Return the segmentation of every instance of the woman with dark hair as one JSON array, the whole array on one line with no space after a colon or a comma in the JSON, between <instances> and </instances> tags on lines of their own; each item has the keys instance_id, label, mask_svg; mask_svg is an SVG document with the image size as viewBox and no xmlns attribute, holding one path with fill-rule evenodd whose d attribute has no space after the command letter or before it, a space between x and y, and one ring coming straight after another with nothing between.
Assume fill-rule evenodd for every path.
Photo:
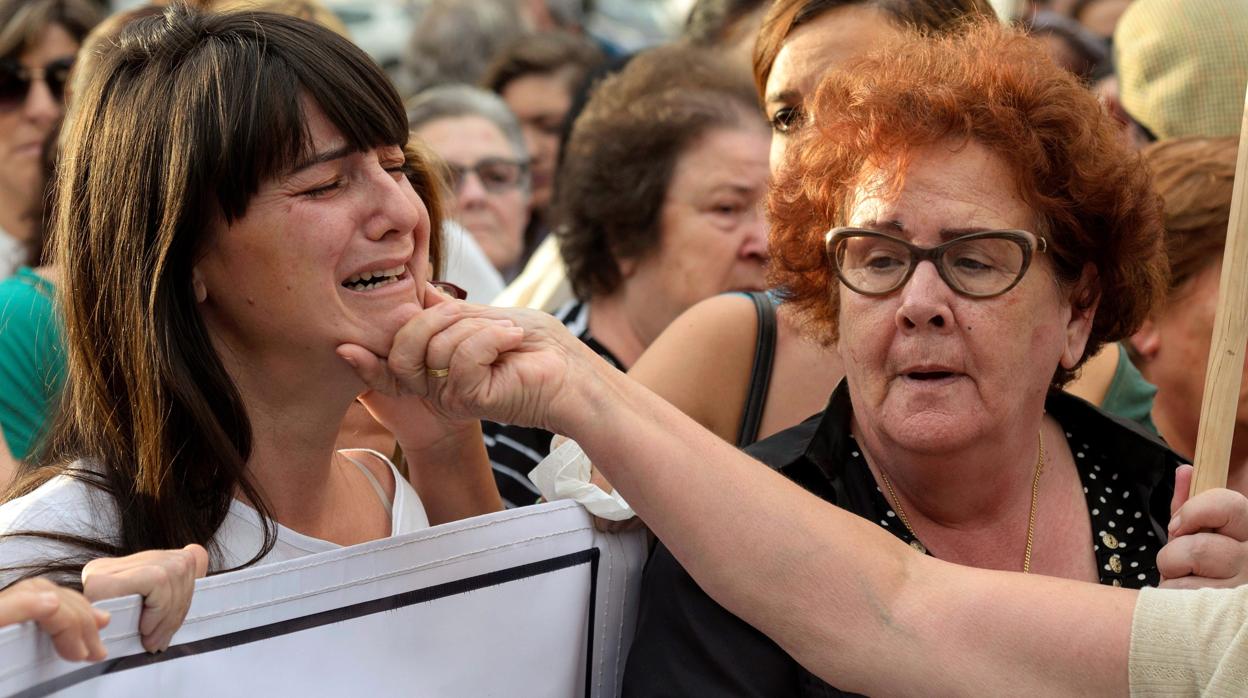
<instances>
[{"instance_id":1,"label":"woman with dark hair","mask_svg":"<svg viewBox=\"0 0 1248 698\"><path fill-rule=\"evenodd\" d=\"M427 156L411 147L403 104L382 72L361 50L330 30L295 18L265 13L201 14L179 5L125 26L78 94L64 138L53 239L66 290L59 297L65 320L68 372L63 407L42 468L20 479L0 511L0 582L41 575L81 586L92 600L136 592L148 597L140 627L145 648L165 648L185 613L194 576L291 558L405 532L499 507L476 421L440 420L417 399L397 399L375 390L363 398L377 419L396 436L412 469L410 484L381 453L333 449L347 407L366 388L334 350L346 340L383 351L406 320L442 299L428 281L437 263L436 232L442 216L437 178ZM479 328L506 334L505 324L483 322Z\"/></svg>"},{"instance_id":2,"label":"woman with dark hair","mask_svg":"<svg viewBox=\"0 0 1248 698\"><path fill-rule=\"evenodd\" d=\"M557 310L556 316L613 365L626 370L671 320L697 301L725 291L763 287L766 227L761 206L769 178L766 163L767 132L747 81L712 52L677 44L640 53L619 73L603 80L574 124L565 152L554 207L557 238L577 300ZM487 422L484 432L504 500L511 505L532 504L540 496L526 475L549 451L552 434L543 430Z\"/></svg>"},{"instance_id":3,"label":"woman with dark hair","mask_svg":"<svg viewBox=\"0 0 1248 698\"><path fill-rule=\"evenodd\" d=\"M533 236L539 232L544 236L547 210L553 199L555 174L559 161L560 139L573 96L588 74L605 60L601 50L585 37L563 32L548 32L519 37L498 54L482 79L482 85L500 96L519 120L531 162L532 214L544 229L531 232L526 242L526 255L541 240Z\"/></svg>"}]
</instances>

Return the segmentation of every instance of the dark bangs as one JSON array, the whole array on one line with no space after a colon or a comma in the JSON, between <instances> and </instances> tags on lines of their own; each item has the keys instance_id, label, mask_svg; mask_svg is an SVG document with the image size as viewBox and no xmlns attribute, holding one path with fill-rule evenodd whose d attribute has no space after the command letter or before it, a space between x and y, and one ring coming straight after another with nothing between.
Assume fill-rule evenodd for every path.
<instances>
[{"instance_id":1,"label":"dark bangs","mask_svg":"<svg viewBox=\"0 0 1248 698\"><path fill-rule=\"evenodd\" d=\"M131 22L121 33L122 64L143 75L141 90L151 93L154 111L167 111L166 149L154 156L172 166L181 157L192 161L172 168L188 177L182 191L200 200L184 202L194 214L188 220L203 224L219 209L228 223L242 216L261 182L283 173L309 151L310 141L302 99L314 100L351 147L363 150L382 145L405 145L409 135L402 101L380 68L360 49L337 33L311 22L281 14L258 12L199 13L176 4L160 15ZM151 61L167 62L167 71L148 70Z\"/></svg>"},{"instance_id":2,"label":"dark bangs","mask_svg":"<svg viewBox=\"0 0 1248 698\"><path fill-rule=\"evenodd\" d=\"M204 105L217 115L220 150L207 149L202 155L219 158L202 191L216 191L219 207L228 223L244 214L249 201L264 180L281 174L309 153L311 146L303 100L305 96L315 102L352 148L364 150L383 145L406 145L409 131L401 99L383 72L361 49L333 31L311 22L278 14L241 12L209 16L204 39L204 50L190 60L207 61L209 70L192 69L183 74L189 79L216 78L213 92L203 95L212 103ZM219 66L228 66L228 73L214 74Z\"/></svg>"}]
</instances>

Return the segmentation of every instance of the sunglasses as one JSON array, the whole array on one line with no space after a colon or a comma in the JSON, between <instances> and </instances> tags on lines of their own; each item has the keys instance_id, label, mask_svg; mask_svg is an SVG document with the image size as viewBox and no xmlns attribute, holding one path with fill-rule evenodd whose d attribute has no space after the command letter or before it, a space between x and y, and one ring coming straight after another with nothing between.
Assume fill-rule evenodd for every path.
<instances>
[{"instance_id":1,"label":"sunglasses","mask_svg":"<svg viewBox=\"0 0 1248 698\"><path fill-rule=\"evenodd\" d=\"M33 84L37 80L43 81L54 98L59 102L63 102L65 89L74 61L74 57L66 57L51 62L42 67L27 67L12 59L0 59L0 111L9 111L20 107L26 100Z\"/></svg>"}]
</instances>

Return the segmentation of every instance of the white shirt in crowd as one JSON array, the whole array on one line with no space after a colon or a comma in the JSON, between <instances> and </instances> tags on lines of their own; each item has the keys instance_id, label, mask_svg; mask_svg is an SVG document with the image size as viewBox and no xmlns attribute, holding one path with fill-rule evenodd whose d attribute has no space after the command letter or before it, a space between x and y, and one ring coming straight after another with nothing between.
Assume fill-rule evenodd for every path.
<instances>
[{"instance_id":1,"label":"white shirt in crowd","mask_svg":"<svg viewBox=\"0 0 1248 698\"><path fill-rule=\"evenodd\" d=\"M115 538L119 526L113 499L97 488L69 475L58 475L28 494L0 505L0 533L23 531L55 532L102 540ZM221 556L212 558L210 570L228 569L244 564L259 551L263 540L263 525L257 510L235 498L212 543ZM384 455L371 450L352 449L339 452L364 471L381 497L382 491L372 474L348 453L366 453L385 461L395 482L395 494L392 501L381 500L391 511L392 524L391 537L430 527L427 515L417 493ZM20 571L8 571L3 568L52 560L79 552L67 545L43 539L20 536L0 539L0 588L19 577ZM340 548L337 544L302 534L278 524L276 544L257 564L275 563Z\"/></svg>"},{"instance_id":2,"label":"white shirt in crowd","mask_svg":"<svg viewBox=\"0 0 1248 698\"><path fill-rule=\"evenodd\" d=\"M444 272L441 278L467 291L467 300L474 303L487 304L497 296L504 288L504 278L494 267L476 241L461 225L454 221L446 220L443 226Z\"/></svg>"}]
</instances>

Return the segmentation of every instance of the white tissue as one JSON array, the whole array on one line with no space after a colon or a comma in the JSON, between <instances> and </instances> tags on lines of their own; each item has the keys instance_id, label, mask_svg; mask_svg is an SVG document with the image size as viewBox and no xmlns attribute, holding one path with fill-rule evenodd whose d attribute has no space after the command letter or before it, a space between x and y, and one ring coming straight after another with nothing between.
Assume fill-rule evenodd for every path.
<instances>
[{"instance_id":1,"label":"white tissue","mask_svg":"<svg viewBox=\"0 0 1248 698\"><path fill-rule=\"evenodd\" d=\"M592 467L590 460L575 441L556 435L552 441L552 451L527 476L535 484L547 501L572 499L582 505L593 515L612 521L620 521L632 518L635 514L623 498L616 492L608 493L590 481Z\"/></svg>"}]
</instances>

